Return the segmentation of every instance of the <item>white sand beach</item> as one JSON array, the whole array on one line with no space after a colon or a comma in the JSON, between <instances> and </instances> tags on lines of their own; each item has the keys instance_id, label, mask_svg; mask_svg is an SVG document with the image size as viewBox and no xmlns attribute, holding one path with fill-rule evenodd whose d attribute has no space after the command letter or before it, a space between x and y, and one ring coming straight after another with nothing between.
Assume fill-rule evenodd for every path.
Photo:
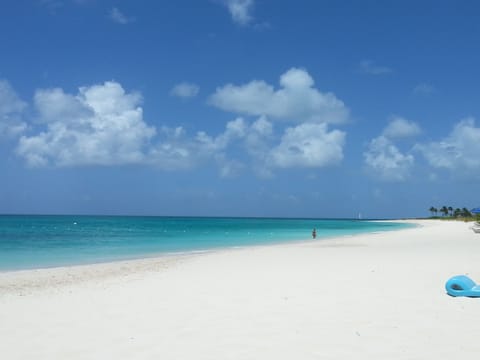
<instances>
[{"instance_id":1,"label":"white sand beach","mask_svg":"<svg viewBox=\"0 0 480 360\"><path fill-rule=\"evenodd\" d=\"M243 248L173 258L162 258L75 267L0 273L0 358L5 359L260 359L419 359L476 358L480 353L480 298L455 298L445 295L444 283L452 275L465 274L480 283L480 235L473 232L466 222L414 221L422 226L417 228L304 243Z\"/></svg>"}]
</instances>

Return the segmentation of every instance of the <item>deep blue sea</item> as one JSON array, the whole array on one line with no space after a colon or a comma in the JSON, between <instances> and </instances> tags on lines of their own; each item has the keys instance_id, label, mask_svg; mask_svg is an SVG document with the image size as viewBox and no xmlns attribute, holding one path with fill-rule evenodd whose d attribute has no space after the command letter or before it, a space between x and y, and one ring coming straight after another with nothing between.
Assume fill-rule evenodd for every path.
<instances>
[{"instance_id":1,"label":"deep blue sea","mask_svg":"<svg viewBox=\"0 0 480 360\"><path fill-rule=\"evenodd\" d=\"M5 215L0 217L0 271L27 269L104 262L179 253L202 251L222 248L310 240L313 227L317 229L317 239L329 237L400 229L411 225L395 223L352 220L300 219L259 218L214 218L192 217L133 217L111 216L23 216Z\"/></svg>"}]
</instances>

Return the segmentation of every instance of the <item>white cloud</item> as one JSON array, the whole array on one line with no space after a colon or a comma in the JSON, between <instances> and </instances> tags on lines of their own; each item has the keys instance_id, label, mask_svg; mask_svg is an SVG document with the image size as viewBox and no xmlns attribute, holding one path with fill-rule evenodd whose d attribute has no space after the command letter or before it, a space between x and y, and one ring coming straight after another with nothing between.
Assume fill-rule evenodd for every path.
<instances>
[{"instance_id":1,"label":"white cloud","mask_svg":"<svg viewBox=\"0 0 480 360\"><path fill-rule=\"evenodd\" d=\"M409 154L402 154L398 148L385 136L379 136L379 137L372 139L368 146L367 151L363 153L365 162L369 169L382 180L389 181L402 181L407 178L414 163L414 157Z\"/></svg>"},{"instance_id":2,"label":"white cloud","mask_svg":"<svg viewBox=\"0 0 480 360\"><path fill-rule=\"evenodd\" d=\"M125 14L121 12L118 8L115 7L110 10L109 15L110 19L116 23L124 25L135 21L135 18L126 16Z\"/></svg>"},{"instance_id":3,"label":"white cloud","mask_svg":"<svg viewBox=\"0 0 480 360\"><path fill-rule=\"evenodd\" d=\"M80 88L78 94L74 95L66 94L60 89L38 90L35 95L35 106L46 129L35 135L21 137L17 149L17 153L24 158L30 166L45 166L51 164L58 166L96 165L110 165L139 163L145 160L144 150L145 146L156 133L155 128L148 126L143 120L143 110L139 105L142 97L137 93L126 93L120 84L113 82L105 82L104 84Z\"/></svg>"},{"instance_id":4,"label":"white cloud","mask_svg":"<svg viewBox=\"0 0 480 360\"><path fill-rule=\"evenodd\" d=\"M183 98L188 98L197 96L199 92L199 86L195 84L186 82L182 82L174 86L170 92L171 95Z\"/></svg>"},{"instance_id":5,"label":"white cloud","mask_svg":"<svg viewBox=\"0 0 480 360\"><path fill-rule=\"evenodd\" d=\"M299 122L342 123L348 119L349 111L341 100L337 99L333 93L323 93L314 88L314 80L305 69L292 68L281 76L280 81L281 88L276 90L270 85L263 81L255 80L240 86L229 84L217 89L210 99L211 104L223 110L238 113L257 116L265 115L273 119L280 119Z\"/></svg>"},{"instance_id":6,"label":"white cloud","mask_svg":"<svg viewBox=\"0 0 480 360\"><path fill-rule=\"evenodd\" d=\"M200 154L196 151L194 142L187 138L184 129L181 127L172 128L162 127L159 132L159 138L155 145L150 148L147 158L148 162L153 165L164 170L176 170L189 169L194 167Z\"/></svg>"},{"instance_id":7,"label":"white cloud","mask_svg":"<svg viewBox=\"0 0 480 360\"><path fill-rule=\"evenodd\" d=\"M296 167L322 167L328 165L339 163L343 158L343 147L345 140L345 133L337 130L328 132L326 124L317 124L305 123L292 128L287 128L283 136L279 145L272 149L268 157L269 161L268 166L283 168Z\"/></svg>"},{"instance_id":8,"label":"white cloud","mask_svg":"<svg viewBox=\"0 0 480 360\"><path fill-rule=\"evenodd\" d=\"M414 122L401 117L396 116L391 119L391 121L384 130L383 133L384 136L391 139L395 138L399 138L412 137L420 134L421 132L420 127Z\"/></svg>"},{"instance_id":9,"label":"white cloud","mask_svg":"<svg viewBox=\"0 0 480 360\"><path fill-rule=\"evenodd\" d=\"M387 74L392 72L393 71L390 67L376 65L373 61L369 60L364 60L360 62L360 70L365 73L373 75L382 75Z\"/></svg>"},{"instance_id":10,"label":"white cloud","mask_svg":"<svg viewBox=\"0 0 480 360\"><path fill-rule=\"evenodd\" d=\"M266 117L263 116L258 119L252 124L252 130L256 133L263 136L269 136L272 134L273 130L273 126L268 120Z\"/></svg>"},{"instance_id":11,"label":"white cloud","mask_svg":"<svg viewBox=\"0 0 480 360\"><path fill-rule=\"evenodd\" d=\"M163 127L160 132L160 139L151 149L148 156L148 161L152 164L166 170L171 170L190 169L210 159L215 159L223 169L228 166L238 168L232 160L228 160L224 153L230 144L236 140L244 137L247 125L241 117L227 123L224 132L214 137L209 135L205 131L200 131L193 137L188 137L183 128L179 127L174 129ZM221 170L221 174L225 176L231 175L232 171L228 170Z\"/></svg>"},{"instance_id":12,"label":"white cloud","mask_svg":"<svg viewBox=\"0 0 480 360\"><path fill-rule=\"evenodd\" d=\"M379 180L390 181L403 181L408 178L415 161L413 154L402 153L392 140L411 137L418 136L421 132L420 127L414 122L398 116L394 116L390 120L389 124L386 126L381 135L371 140L366 150L363 155L365 163L368 168Z\"/></svg>"},{"instance_id":13,"label":"white cloud","mask_svg":"<svg viewBox=\"0 0 480 360\"><path fill-rule=\"evenodd\" d=\"M216 137L212 137L201 131L197 133L196 140L201 144L203 149L213 152L220 151L224 150L231 142L233 140L237 138L242 138L245 134L247 126L243 118L238 118L234 120L227 123L226 126L225 132L221 134Z\"/></svg>"},{"instance_id":14,"label":"white cloud","mask_svg":"<svg viewBox=\"0 0 480 360\"><path fill-rule=\"evenodd\" d=\"M0 139L2 136L13 137L18 135L25 131L27 127L26 123L22 121L22 115L28 105L20 99L8 82L4 80L0 80Z\"/></svg>"},{"instance_id":15,"label":"white cloud","mask_svg":"<svg viewBox=\"0 0 480 360\"><path fill-rule=\"evenodd\" d=\"M426 83L420 83L414 87L413 92L416 95L428 95L432 94L436 90L434 86L430 84Z\"/></svg>"},{"instance_id":16,"label":"white cloud","mask_svg":"<svg viewBox=\"0 0 480 360\"><path fill-rule=\"evenodd\" d=\"M77 119L85 117L87 118L94 113L92 108L86 104L80 97L67 94L60 88L55 88L53 89L37 90L34 97L35 107L38 112L40 121L44 123L64 122L77 121Z\"/></svg>"},{"instance_id":17,"label":"white cloud","mask_svg":"<svg viewBox=\"0 0 480 360\"><path fill-rule=\"evenodd\" d=\"M168 170L189 169L211 159L215 160L220 170L220 177L231 177L236 175L245 168L244 162L230 156L235 143L245 149L253 161L253 169L260 176L270 176L272 169L279 168L302 167L321 167L338 163L343 159L343 148L345 140L345 133L337 130L328 132L326 124L302 124L296 127L287 129L277 146L272 147L273 137L273 126L266 118L261 117L250 125L241 117L227 123L224 131L216 136L212 136L200 130L194 137L188 137L182 128L171 129L167 128L162 128L159 135L165 135L153 148L148 157L151 163Z\"/></svg>"},{"instance_id":18,"label":"white cloud","mask_svg":"<svg viewBox=\"0 0 480 360\"><path fill-rule=\"evenodd\" d=\"M268 146L266 141L272 137L273 133L273 127L272 123L268 121L266 117L262 116L253 123L250 127L248 133L245 138L245 143L247 151L252 155L256 157L264 157L268 150Z\"/></svg>"},{"instance_id":19,"label":"white cloud","mask_svg":"<svg viewBox=\"0 0 480 360\"><path fill-rule=\"evenodd\" d=\"M220 176L227 177L235 176L243 170L250 161L254 171L263 176L271 175L272 169L295 167L320 167L341 162L346 133L336 130L329 131L327 123L303 123L294 127L287 128L281 137L275 134L273 123L265 116L261 116L251 123L240 117L226 123L224 130L214 136L202 130L189 136L183 127L161 127L157 129L144 121L141 94L134 92L126 92L118 82L110 81L103 84L82 87L75 93L68 93L59 88L36 90L33 107L36 117L29 132L20 137L16 151L31 167L54 166L62 167L85 166L106 166L130 164L142 164L155 166L163 170L174 170L191 169L207 162L215 162L219 168ZM9 114L22 111L26 106L5 83L0 83L0 105L0 114ZM285 73L281 80L286 92L313 86L313 80L305 71ZM245 154L249 155L250 159L245 159Z\"/></svg>"},{"instance_id":20,"label":"white cloud","mask_svg":"<svg viewBox=\"0 0 480 360\"><path fill-rule=\"evenodd\" d=\"M93 165L104 166L130 164L149 164L164 170L175 170L190 169L208 161L217 162L222 177L235 176L245 165L239 160L229 157L228 153L235 142L253 147L260 147L261 138L271 133L272 127L268 121L262 118L250 125L241 117L227 123L224 131L214 137L201 130L193 136L188 136L182 127L161 127L158 131L143 120L143 112L141 106L142 96L135 92L126 93L120 84L112 81L99 85L83 87L75 94L69 94L58 88L52 89L37 90L34 97L34 108L37 114L35 133L22 136L19 140L16 152L32 167L51 166L67 167ZM13 111L21 111L27 105L14 97L14 91L5 82L0 84L1 99L5 104L1 108L2 114L9 114Z\"/></svg>"},{"instance_id":21,"label":"white cloud","mask_svg":"<svg viewBox=\"0 0 480 360\"><path fill-rule=\"evenodd\" d=\"M440 141L432 142L425 144L416 144L415 149L421 152L431 166L435 168L441 168L480 175L480 128L475 126L475 121L472 117L461 121L455 125L451 133L444 139Z\"/></svg>"},{"instance_id":22,"label":"white cloud","mask_svg":"<svg viewBox=\"0 0 480 360\"><path fill-rule=\"evenodd\" d=\"M21 100L8 82L4 80L0 80L0 115L4 116L8 114L17 113L21 112L27 107L26 103Z\"/></svg>"},{"instance_id":23,"label":"white cloud","mask_svg":"<svg viewBox=\"0 0 480 360\"><path fill-rule=\"evenodd\" d=\"M254 0L224 0L224 3L227 7L231 15L234 22L240 25L244 26L250 24L253 19L251 13L253 9L254 5Z\"/></svg>"}]
</instances>

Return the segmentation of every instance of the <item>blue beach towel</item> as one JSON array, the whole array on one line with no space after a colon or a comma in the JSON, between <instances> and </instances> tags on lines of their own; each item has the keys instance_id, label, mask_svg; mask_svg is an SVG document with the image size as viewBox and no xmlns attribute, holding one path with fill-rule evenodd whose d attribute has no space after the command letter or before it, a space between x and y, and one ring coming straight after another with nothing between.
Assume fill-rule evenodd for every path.
<instances>
[{"instance_id":1,"label":"blue beach towel","mask_svg":"<svg viewBox=\"0 0 480 360\"><path fill-rule=\"evenodd\" d=\"M458 275L451 278L446 282L445 287L448 295L456 297L458 296L471 297L480 297L480 286L478 285L471 279L467 276L463 275Z\"/></svg>"}]
</instances>

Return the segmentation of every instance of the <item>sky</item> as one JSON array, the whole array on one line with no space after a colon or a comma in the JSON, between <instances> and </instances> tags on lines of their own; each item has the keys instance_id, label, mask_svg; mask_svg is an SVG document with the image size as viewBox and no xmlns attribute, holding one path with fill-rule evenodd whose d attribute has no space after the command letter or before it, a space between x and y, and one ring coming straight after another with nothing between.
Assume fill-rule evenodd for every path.
<instances>
[{"instance_id":1,"label":"sky","mask_svg":"<svg viewBox=\"0 0 480 360\"><path fill-rule=\"evenodd\" d=\"M480 207L478 188L480 175L480 5L477 1L267 0L3 0L0 5L0 214L90 214L123 215L388 218L428 216L430 206Z\"/></svg>"}]
</instances>

